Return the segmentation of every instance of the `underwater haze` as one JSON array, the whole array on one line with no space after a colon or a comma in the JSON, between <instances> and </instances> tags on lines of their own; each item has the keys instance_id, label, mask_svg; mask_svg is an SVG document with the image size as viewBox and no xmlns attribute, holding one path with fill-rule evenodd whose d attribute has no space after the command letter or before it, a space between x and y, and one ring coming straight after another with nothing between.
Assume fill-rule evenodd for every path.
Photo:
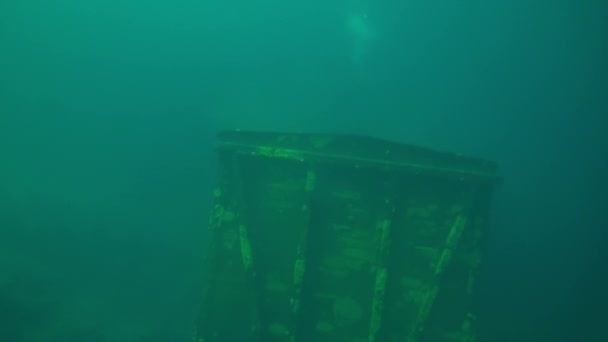
<instances>
[{"instance_id":1,"label":"underwater haze","mask_svg":"<svg viewBox=\"0 0 608 342\"><path fill-rule=\"evenodd\" d=\"M46 342L191 341L198 306L206 228L216 170L215 133L224 129L361 134L497 161L504 180L495 193L484 268L478 295L480 341L608 341L606 328L608 237L608 2L596 0L489 0L485 1L359 0L295 1L263 0L148 0L1 0L0 15L0 342Z\"/></svg>"}]
</instances>

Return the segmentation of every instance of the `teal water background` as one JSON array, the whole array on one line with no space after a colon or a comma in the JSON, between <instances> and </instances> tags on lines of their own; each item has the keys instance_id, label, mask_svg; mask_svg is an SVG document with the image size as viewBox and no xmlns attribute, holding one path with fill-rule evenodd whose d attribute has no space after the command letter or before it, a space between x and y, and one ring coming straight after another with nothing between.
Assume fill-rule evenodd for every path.
<instances>
[{"instance_id":1,"label":"teal water background","mask_svg":"<svg viewBox=\"0 0 608 342\"><path fill-rule=\"evenodd\" d=\"M486 266L479 293L480 333L486 341L606 341L605 308L608 304L606 275L608 139L608 2L590 0L430 1L357 1L199 0L152 1L1 0L0 5L0 341L189 341L201 282L200 269L215 166L213 146L215 132L224 128L365 134L498 161L505 180L496 193Z\"/></svg>"}]
</instances>

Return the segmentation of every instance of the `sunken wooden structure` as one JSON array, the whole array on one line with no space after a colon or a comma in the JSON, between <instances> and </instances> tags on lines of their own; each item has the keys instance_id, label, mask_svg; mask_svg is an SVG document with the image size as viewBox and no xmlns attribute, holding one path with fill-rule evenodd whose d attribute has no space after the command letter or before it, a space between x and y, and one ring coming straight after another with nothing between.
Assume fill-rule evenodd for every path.
<instances>
[{"instance_id":1,"label":"sunken wooden structure","mask_svg":"<svg viewBox=\"0 0 608 342\"><path fill-rule=\"evenodd\" d=\"M482 259L482 244L492 191L497 179L495 165L491 162L360 136L293 134L230 131L219 134L219 174L209 226L209 245L206 251L204 288L195 342L354 342L475 341L475 316L471 305L476 273Z\"/></svg>"}]
</instances>

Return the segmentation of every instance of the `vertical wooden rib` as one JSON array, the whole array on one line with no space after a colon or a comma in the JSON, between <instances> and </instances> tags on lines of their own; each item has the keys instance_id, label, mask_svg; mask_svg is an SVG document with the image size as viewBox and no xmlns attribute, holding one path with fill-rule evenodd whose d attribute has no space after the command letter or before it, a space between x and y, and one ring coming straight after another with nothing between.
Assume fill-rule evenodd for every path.
<instances>
[{"instance_id":1,"label":"vertical wooden rib","mask_svg":"<svg viewBox=\"0 0 608 342\"><path fill-rule=\"evenodd\" d=\"M310 221L310 212L311 202L310 198L316 187L316 174L312 167L307 170L304 188L305 193L304 202L302 205L302 215L303 225L302 225L296 259L294 264L293 275L293 295L291 302L295 325L291 337L292 335L292 342L298 334L297 330L300 328L296 325L300 320L301 305L302 297L302 287L306 273L307 263L306 257L307 257L308 238Z\"/></svg>"},{"instance_id":2,"label":"vertical wooden rib","mask_svg":"<svg viewBox=\"0 0 608 342\"><path fill-rule=\"evenodd\" d=\"M387 282L389 277L389 260L391 244L391 233L394 217L394 204L391 196L384 200L382 213L384 217L380 218L376 225L380 237L378 249L378 254L376 264L376 270L369 328L368 342L373 342L382 341L381 335L383 315L385 310L385 302ZM390 185L392 183L388 182L387 194L391 194Z\"/></svg>"},{"instance_id":3,"label":"vertical wooden rib","mask_svg":"<svg viewBox=\"0 0 608 342\"><path fill-rule=\"evenodd\" d=\"M430 313L439 289L439 284L446 267L449 265L454 251L458 244L466 223L466 218L461 214L456 217L456 218L450 229L440 256L433 273L433 280L427 291L422 304L419 310L412 329L408 337L407 342L415 342L417 339L419 334L423 331L425 323Z\"/></svg>"},{"instance_id":4,"label":"vertical wooden rib","mask_svg":"<svg viewBox=\"0 0 608 342\"><path fill-rule=\"evenodd\" d=\"M248 228L245 223L250 222L248 212L249 207L246 200L241 162L240 159L242 155L237 153L233 153L231 161L232 167L232 179L234 183L234 192L233 203L239 224L238 230L241 256L243 261L243 268L247 286L244 290L248 291L250 306L249 308L251 316L251 327L253 338L258 341L261 336L261 322L260 311L258 305L258 297L260 292L257 285L255 266L255 256L250 239Z\"/></svg>"}]
</instances>

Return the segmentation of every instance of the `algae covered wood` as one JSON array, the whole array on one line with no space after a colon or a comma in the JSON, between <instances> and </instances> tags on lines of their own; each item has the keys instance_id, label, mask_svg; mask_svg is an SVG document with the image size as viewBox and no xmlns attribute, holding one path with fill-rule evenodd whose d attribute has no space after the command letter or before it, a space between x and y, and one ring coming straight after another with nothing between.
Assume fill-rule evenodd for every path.
<instances>
[{"instance_id":1,"label":"algae covered wood","mask_svg":"<svg viewBox=\"0 0 608 342\"><path fill-rule=\"evenodd\" d=\"M472 305L476 273L482 258L482 240L493 187L497 180L495 165L490 162L366 137L350 136L229 131L220 134L218 143L219 175L214 193L214 204L209 225L209 245L205 253L205 278L195 339L200 342L247 341L339 342L380 341L475 341L475 315Z\"/></svg>"}]
</instances>

